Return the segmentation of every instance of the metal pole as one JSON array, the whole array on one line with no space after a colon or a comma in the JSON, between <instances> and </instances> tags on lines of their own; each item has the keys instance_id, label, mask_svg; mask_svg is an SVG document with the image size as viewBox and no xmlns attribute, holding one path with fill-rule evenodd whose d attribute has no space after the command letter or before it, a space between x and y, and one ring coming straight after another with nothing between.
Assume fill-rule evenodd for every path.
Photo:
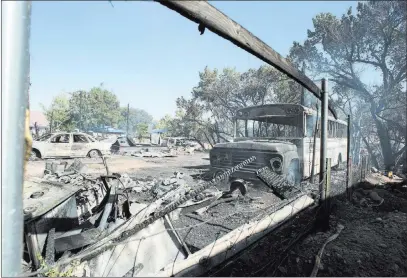
<instances>
[{"instance_id":1,"label":"metal pole","mask_svg":"<svg viewBox=\"0 0 407 278\"><path fill-rule=\"evenodd\" d=\"M23 1L5 1L2 6L2 83L2 168L7 170L2 172L2 276L19 276L21 272L21 266L23 235L23 173L25 154L25 115L28 102L29 76L29 43L31 16L31 2Z\"/></svg>"},{"instance_id":2,"label":"metal pole","mask_svg":"<svg viewBox=\"0 0 407 278\"><path fill-rule=\"evenodd\" d=\"M127 127L126 132L128 138L129 135L129 105L128 103L127 116Z\"/></svg>"},{"instance_id":3,"label":"metal pole","mask_svg":"<svg viewBox=\"0 0 407 278\"><path fill-rule=\"evenodd\" d=\"M83 131L83 127L82 112L82 103L83 93L84 92L80 91L80 102L79 106L80 110L79 114L81 115L79 115L80 119L80 131Z\"/></svg>"},{"instance_id":4,"label":"metal pole","mask_svg":"<svg viewBox=\"0 0 407 278\"><path fill-rule=\"evenodd\" d=\"M326 158L326 174L325 191L325 200L326 200L330 197L331 183L331 158Z\"/></svg>"},{"instance_id":5,"label":"metal pole","mask_svg":"<svg viewBox=\"0 0 407 278\"><path fill-rule=\"evenodd\" d=\"M321 110L321 122L320 155L320 163L319 182L319 186L321 198L320 201L323 201L325 196L323 193L324 183L324 179L326 171L325 169L326 153L327 130L328 116L328 94L326 90L327 86L327 81L323 77L321 87L321 103L322 101Z\"/></svg>"},{"instance_id":6,"label":"metal pole","mask_svg":"<svg viewBox=\"0 0 407 278\"><path fill-rule=\"evenodd\" d=\"M350 163L351 157L351 153L350 155L351 148L350 150L351 136L351 132L350 128L351 124L351 117L349 114L347 117L347 161L346 180L346 195L349 196L349 187L351 186L349 178L350 176L350 169L351 161Z\"/></svg>"},{"instance_id":7,"label":"metal pole","mask_svg":"<svg viewBox=\"0 0 407 278\"><path fill-rule=\"evenodd\" d=\"M314 128L313 145L312 161L311 166L312 166L311 171L311 175L310 182L313 183L314 183L315 164L316 143L316 140L319 127L318 126L319 119L318 115L319 108L317 103L316 105L317 111L316 120Z\"/></svg>"}]
</instances>

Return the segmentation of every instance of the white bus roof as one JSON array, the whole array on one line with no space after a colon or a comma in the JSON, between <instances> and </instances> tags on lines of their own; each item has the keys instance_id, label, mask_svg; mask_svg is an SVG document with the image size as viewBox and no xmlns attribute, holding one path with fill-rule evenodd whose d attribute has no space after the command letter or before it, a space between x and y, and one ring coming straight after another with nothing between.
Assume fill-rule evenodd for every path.
<instances>
[{"instance_id":1,"label":"white bus roof","mask_svg":"<svg viewBox=\"0 0 407 278\"><path fill-rule=\"evenodd\" d=\"M262 105L247 107L240 109L236 111L236 119L253 120L260 120L261 118L282 117L295 117L302 116L303 112L310 115L316 115L317 111L307 107L297 104L290 104L281 103L277 104L270 104ZM342 120L336 120L333 116L328 116L328 120L336 122L347 125L347 122Z\"/></svg>"}]
</instances>

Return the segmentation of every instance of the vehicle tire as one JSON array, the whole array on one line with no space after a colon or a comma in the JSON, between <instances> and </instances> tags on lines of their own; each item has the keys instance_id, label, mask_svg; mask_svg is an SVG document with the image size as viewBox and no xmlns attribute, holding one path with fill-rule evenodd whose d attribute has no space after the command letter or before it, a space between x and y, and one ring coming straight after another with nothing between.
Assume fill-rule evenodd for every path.
<instances>
[{"instance_id":1,"label":"vehicle tire","mask_svg":"<svg viewBox=\"0 0 407 278\"><path fill-rule=\"evenodd\" d=\"M40 158L41 158L41 156L38 150L34 149L32 149L31 154L29 159L30 161L34 161Z\"/></svg>"},{"instance_id":2,"label":"vehicle tire","mask_svg":"<svg viewBox=\"0 0 407 278\"><path fill-rule=\"evenodd\" d=\"M96 158L101 157L101 153L97 150L94 149L94 150L89 151L88 156L91 158Z\"/></svg>"},{"instance_id":3,"label":"vehicle tire","mask_svg":"<svg viewBox=\"0 0 407 278\"><path fill-rule=\"evenodd\" d=\"M289 184L293 186L299 185L301 180L301 177L299 169L299 165L298 161L293 160L290 164L287 172L286 179Z\"/></svg>"}]
</instances>

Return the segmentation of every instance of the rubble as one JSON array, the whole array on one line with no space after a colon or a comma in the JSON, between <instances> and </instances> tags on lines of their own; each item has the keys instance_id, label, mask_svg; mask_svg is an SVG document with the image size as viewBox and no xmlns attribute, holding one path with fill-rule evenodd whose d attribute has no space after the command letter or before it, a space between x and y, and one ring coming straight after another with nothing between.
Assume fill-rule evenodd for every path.
<instances>
[{"instance_id":1,"label":"rubble","mask_svg":"<svg viewBox=\"0 0 407 278\"><path fill-rule=\"evenodd\" d=\"M111 244L125 247L128 252L136 252L138 244L132 245L127 248L123 242L137 238L141 231L151 228L152 238L157 232L155 228L149 224L165 218L174 225L173 233L179 234L178 238L183 238L183 231L187 232L186 226L196 223L207 222L208 225L201 225L194 229L194 233L191 238L202 241L200 245L193 243L194 247L203 248L213 241L214 229L226 225L221 233L225 234L245 223L271 205L281 201L274 194L252 189L246 186L241 187L235 184L229 188L223 188L223 183L198 181L194 184L190 184L191 177L185 178L185 174L178 171L169 176L160 178L132 176L127 173L113 173L101 176L90 175L86 174L87 167L79 160L75 160L72 164L65 161L47 161L46 168L42 180L50 185L56 183L75 189L76 213L78 221L74 229L61 234L56 235L55 242L59 253L66 249L74 252L65 260L73 260L77 255L75 250L84 249L79 254L87 253L86 262L92 262L89 266L90 270L85 270L85 265L81 266L77 273L93 276L97 273L104 276L115 274L122 276L135 271L125 259L121 260L127 269L122 268L115 264L111 266L116 269L109 274L97 272L95 265L104 266L100 258L111 255L122 256L118 253L109 251ZM146 244L145 253L152 254L153 247ZM208 220L215 216L219 217L214 226ZM145 271L141 270L137 275L146 274L147 267L144 263ZM202 237L207 232L212 234L204 239ZM48 243L46 242L38 247L42 248ZM166 244L173 244L165 238ZM234 211L236 215L227 215ZM205 233L198 227L204 227ZM261 202L254 202L261 198ZM178 227L184 230L177 231Z\"/></svg>"}]
</instances>

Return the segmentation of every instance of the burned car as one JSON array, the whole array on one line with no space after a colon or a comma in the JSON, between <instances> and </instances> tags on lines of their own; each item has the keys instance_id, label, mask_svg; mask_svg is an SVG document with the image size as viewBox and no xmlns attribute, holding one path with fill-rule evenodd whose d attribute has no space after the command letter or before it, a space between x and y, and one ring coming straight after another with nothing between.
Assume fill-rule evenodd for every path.
<instances>
[{"instance_id":1,"label":"burned car","mask_svg":"<svg viewBox=\"0 0 407 278\"><path fill-rule=\"evenodd\" d=\"M256 156L256 160L235 173L231 178L257 179L257 171L266 166L276 173L284 176L291 185L299 184L301 180L311 176L312 168L313 145L320 146L320 140L319 136L314 137L317 111L297 104L270 104L243 108L237 111L235 118L235 136L232 142L216 144L210 153L210 161L212 169L215 175L231 167L252 156ZM338 166L347 159L346 152L347 141L346 136L346 122L328 116L327 158L332 158L332 166ZM317 147L315 154L314 174L319 173L319 148Z\"/></svg>"},{"instance_id":2,"label":"burned car","mask_svg":"<svg viewBox=\"0 0 407 278\"><path fill-rule=\"evenodd\" d=\"M83 133L67 133L62 132L58 133L54 133L45 135L37 140L33 141L32 148L31 158L40 158L63 157L89 157L93 158L108 155L110 154L110 150L111 144L104 142L99 142L90 135Z\"/></svg>"}]
</instances>

